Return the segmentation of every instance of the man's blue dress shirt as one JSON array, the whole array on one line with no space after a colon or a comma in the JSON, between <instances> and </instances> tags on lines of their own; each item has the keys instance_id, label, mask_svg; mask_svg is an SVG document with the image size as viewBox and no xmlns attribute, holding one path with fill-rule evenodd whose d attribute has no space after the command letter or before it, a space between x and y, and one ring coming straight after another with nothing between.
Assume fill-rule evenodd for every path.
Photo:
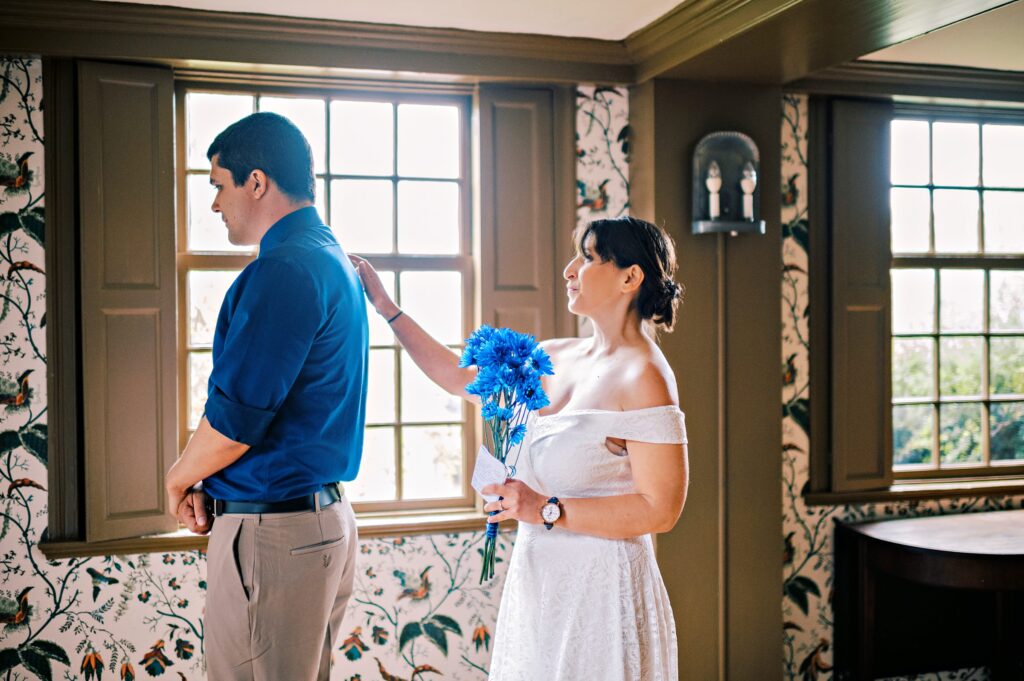
<instances>
[{"instance_id":1,"label":"man's blue dress shirt","mask_svg":"<svg viewBox=\"0 0 1024 681\"><path fill-rule=\"evenodd\" d=\"M205 415L212 427L224 436L251 447L239 460L205 480L204 488L213 498L236 501L278 501L312 493L329 482L354 480L359 468L362 450L368 358L368 327L362 289L358 276L330 229L322 223L314 207L305 207L286 216L273 225L261 240L258 258L243 269L226 294L216 325Z\"/></svg>"}]
</instances>

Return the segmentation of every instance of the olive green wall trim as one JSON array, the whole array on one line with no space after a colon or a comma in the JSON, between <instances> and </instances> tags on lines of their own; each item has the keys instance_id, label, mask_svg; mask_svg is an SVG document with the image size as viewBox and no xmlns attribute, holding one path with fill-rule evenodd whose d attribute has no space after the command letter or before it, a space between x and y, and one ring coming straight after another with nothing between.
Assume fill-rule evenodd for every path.
<instances>
[{"instance_id":1,"label":"olive green wall trim","mask_svg":"<svg viewBox=\"0 0 1024 681\"><path fill-rule=\"evenodd\" d=\"M79 275L76 239L78 232L77 205L77 183L76 88L77 73L73 61L66 59L44 59L42 65L45 105L44 109L46 214L45 238L47 326L48 464L48 484L49 496L48 537L57 540L77 539L84 534L81 460L80 365L77 340L80 335L78 279Z\"/></svg>"},{"instance_id":2,"label":"olive green wall trim","mask_svg":"<svg viewBox=\"0 0 1024 681\"><path fill-rule=\"evenodd\" d=\"M629 37L626 42L637 63L637 77L640 81L655 76L697 79L781 84L804 77L813 72L833 65L847 62L874 51L1008 3L1008 0L783 0L691 0L670 15Z\"/></svg>"},{"instance_id":3,"label":"olive green wall trim","mask_svg":"<svg viewBox=\"0 0 1024 681\"><path fill-rule=\"evenodd\" d=\"M778 662L782 620L779 608L780 578L775 571L759 569L778 562L781 491L775 483L782 474L777 451L782 432L777 401L781 335L779 314L781 254L780 211L780 175L780 90L773 86L749 86L657 79L632 88L630 105L634 144L631 165L631 214L663 224L675 240L679 268L677 279L687 287L675 333L662 336L661 347L677 375L681 406L687 414L691 485L686 506L676 529L658 537L659 561L673 605L679 633L681 677L697 679L772 679L782 675ZM697 140L713 130L737 130L749 134L760 147L761 216L769 223L765 236L717 237L690 233L690 158Z\"/></svg>"},{"instance_id":4,"label":"olive green wall trim","mask_svg":"<svg viewBox=\"0 0 1024 681\"><path fill-rule=\"evenodd\" d=\"M634 73L623 43L589 39L342 22L263 15L201 11L169 7L74 0L5 0L0 42L8 53L33 52L46 55L157 61L192 60L380 70L460 75L469 77L571 82L631 82Z\"/></svg>"},{"instance_id":5,"label":"olive green wall trim","mask_svg":"<svg viewBox=\"0 0 1024 681\"><path fill-rule=\"evenodd\" d=\"M881 62L857 61L828 68L786 85L787 90L797 92L854 96L913 96L990 101L1005 101L1024 102L1024 73L945 66L904 64Z\"/></svg>"}]
</instances>

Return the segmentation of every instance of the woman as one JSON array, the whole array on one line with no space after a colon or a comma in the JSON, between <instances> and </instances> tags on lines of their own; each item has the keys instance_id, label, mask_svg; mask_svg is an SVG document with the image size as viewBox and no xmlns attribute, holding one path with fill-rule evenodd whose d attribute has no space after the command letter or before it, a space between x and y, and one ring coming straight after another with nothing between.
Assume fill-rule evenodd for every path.
<instances>
[{"instance_id":1,"label":"woman","mask_svg":"<svg viewBox=\"0 0 1024 681\"><path fill-rule=\"evenodd\" d=\"M551 405L529 419L527 439L514 479L483 490L502 497L483 509L500 512L488 521L517 520L519 528L500 605L490 677L494 681L578 680L599 681L665 681L678 679L676 635L671 607L653 553L651 534L673 528L685 502L688 478L685 424L678 403L675 378L654 337L654 326L671 330L682 288L671 279L676 265L671 241L662 229L642 220L628 217L594 221L577 233L575 258L564 269L570 311L591 320L593 337L549 340L542 344L551 357L556 372L543 380ZM448 393L476 401L464 388L474 379L475 368L459 369L456 355L431 337L389 299L371 265L352 256L372 305L391 325L399 341L422 370Z\"/></svg>"}]
</instances>

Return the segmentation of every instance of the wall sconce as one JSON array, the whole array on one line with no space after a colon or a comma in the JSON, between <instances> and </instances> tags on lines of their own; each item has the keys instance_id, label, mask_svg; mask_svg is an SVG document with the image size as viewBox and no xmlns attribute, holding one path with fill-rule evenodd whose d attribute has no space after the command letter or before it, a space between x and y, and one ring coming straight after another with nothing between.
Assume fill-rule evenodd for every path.
<instances>
[{"instance_id":1,"label":"wall sconce","mask_svg":"<svg viewBox=\"0 0 1024 681\"><path fill-rule=\"evenodd\" d=\"M698 142L693 157L692 200L692 230L693 234L726 233L735 236L741 233L764 234L766 227L760 216L760 187L758 183L759 153L757 146L750 137L740 132L724 131L708 134Z\"/></svg>"}]
</instances>

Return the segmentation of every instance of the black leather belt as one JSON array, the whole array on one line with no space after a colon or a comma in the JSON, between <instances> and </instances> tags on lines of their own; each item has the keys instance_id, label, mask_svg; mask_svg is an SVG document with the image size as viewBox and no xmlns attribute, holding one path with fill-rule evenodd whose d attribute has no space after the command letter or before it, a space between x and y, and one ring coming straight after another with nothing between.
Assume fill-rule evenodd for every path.
<instances>
[{"instance_id":1,"label":"black leather belt","mask_svg":"<svg viewBox=\"0 0 1024 681\"><path fill-rule=\"evenodd\" d=\"M233 501L212 499L212 511L214 516L229 514L266 514L296 512L315 510L319 496L319 507L323 508L341 500L344 495L344 489L341 483L332 483L324 487L317 493L275 502L263 502Z\"/></svg>"}]
</instances>

